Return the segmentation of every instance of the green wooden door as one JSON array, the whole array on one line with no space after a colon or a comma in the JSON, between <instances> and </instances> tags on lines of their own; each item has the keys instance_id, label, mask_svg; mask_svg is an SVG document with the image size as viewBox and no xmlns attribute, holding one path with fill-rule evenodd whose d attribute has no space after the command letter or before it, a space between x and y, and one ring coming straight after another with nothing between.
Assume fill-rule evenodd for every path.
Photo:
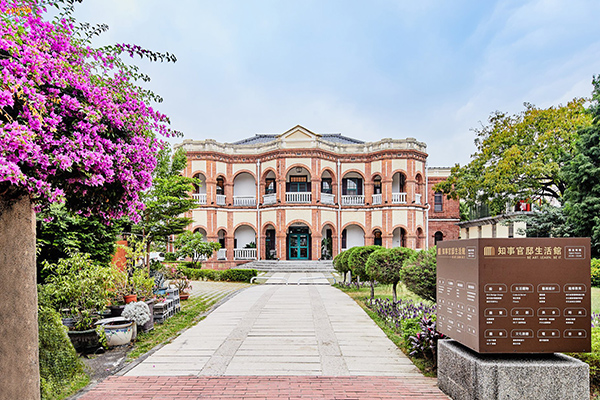
<instances>
[{"instance_id":1,"label":"green wooden door","mask_svg":"<svg viewBox=\"0 0 600 400\"><path fill-rule=\"evenodd\" d=\"M289 237L288 258L292 260L305 260L309 259L309 235L305 233L290 233Z\"/></svg>"}]
</instances>

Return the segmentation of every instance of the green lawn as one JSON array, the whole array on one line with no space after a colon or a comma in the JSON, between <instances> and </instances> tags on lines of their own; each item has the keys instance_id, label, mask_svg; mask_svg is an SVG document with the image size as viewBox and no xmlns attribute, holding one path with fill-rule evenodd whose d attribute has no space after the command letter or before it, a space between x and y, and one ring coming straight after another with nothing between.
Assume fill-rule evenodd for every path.
<instances>
[{"instance_id":1,"label":"green lawn","mask_svg":"<svg viewBox=\"0 0 600 400\"><path fill-rule=\"evenodd\" d=\"M600 313L600 288L595 287L591 287L591 298L592 312L595 313Z\"/></svg>"}]
</instances>

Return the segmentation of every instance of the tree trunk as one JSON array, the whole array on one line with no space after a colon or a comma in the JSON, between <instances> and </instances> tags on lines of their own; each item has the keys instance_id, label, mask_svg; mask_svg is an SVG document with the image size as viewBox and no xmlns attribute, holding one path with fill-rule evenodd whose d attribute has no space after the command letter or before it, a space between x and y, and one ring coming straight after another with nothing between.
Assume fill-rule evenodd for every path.
<instances>
[{"instance_id":1,"label":"tree trunk","mask_svg":"<svg viewBox=\"0 0 600 400\"><path fill-rule=\"evenodd\" d=\"M0 349L0 387L2 391L0 397L10 399L40 399L40 391L38 339L37 299L35 245L36 238L35 217L29 197L24 196L13 202L0 197Z\"/></svg>"},{"instance_id":2,"label":"tree trunk","mask_svg":"<svg viewBox=\"0 0 600 400\"><path fill-rule=\"evenodd\" d=\"M371 293L371 300L375 299L374 298L374 281L372 280L370 281Z\"/></svg>"},{"instance_id":3,"label":"tree trunk","mask_svg":"<svg viewBox=\"0 0 600 400\"><path fill-rule=\"evenodd\" d=\"M392 288L393 294L393 302L397 302L397 286L398 282L393 282Z\"/></svg>"}]
</instances>

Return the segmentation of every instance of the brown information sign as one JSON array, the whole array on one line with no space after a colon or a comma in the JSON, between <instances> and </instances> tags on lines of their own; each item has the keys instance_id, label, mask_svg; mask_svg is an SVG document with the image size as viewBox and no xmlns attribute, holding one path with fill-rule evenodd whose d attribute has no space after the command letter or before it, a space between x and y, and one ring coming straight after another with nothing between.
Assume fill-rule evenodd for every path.
<instances>
[{"instance_id":1,"label":"brown information sign","mask_svg":"<svg viewBox=\"0 0 600 400\"><path fill-rule=\"evenodd\" d=\"M520 238L496 239L472 239L437 242L437 324L438 330L479 353L524 353L591 352L590 240L586 238Z\"/></svg>"}]
</instances>

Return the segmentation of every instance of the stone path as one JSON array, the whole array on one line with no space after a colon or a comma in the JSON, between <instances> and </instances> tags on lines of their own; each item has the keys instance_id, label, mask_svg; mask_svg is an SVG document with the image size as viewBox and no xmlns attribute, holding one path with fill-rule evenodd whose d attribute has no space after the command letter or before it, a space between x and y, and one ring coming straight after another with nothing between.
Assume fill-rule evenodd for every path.
<instances>
[{"instance_id":1,"label":"stone path","mask_svg":"<svg viewBox=\"0 0 600 400\"><path fill-rule=\"evenodd\" d=\"M89 400L100 399L109 392L117 399L151 398L172 399L213 398L276 398L359 399L448 399L435 387L435 379L424 378L409 360L396 347L353 300L337 289L324 285L259 285L242 291L220 306L205 319L134 367L122 372L122 376L110 377L80 399Z\"/></svg>"},{"instance_id":2,"label":"stone path","mask_svg":"<svg viewBox=\"0 0 600 400\"><path fill-rule=\"evenodd\" d=\"M268 284L281 284L296 285L301 284L305 285L309 284L314 285L330 285L340 280L339 277L333 273L327 272L268 272L263 274L262 274L257 278L257 282Z\"/></svg>"}]
</instances>

